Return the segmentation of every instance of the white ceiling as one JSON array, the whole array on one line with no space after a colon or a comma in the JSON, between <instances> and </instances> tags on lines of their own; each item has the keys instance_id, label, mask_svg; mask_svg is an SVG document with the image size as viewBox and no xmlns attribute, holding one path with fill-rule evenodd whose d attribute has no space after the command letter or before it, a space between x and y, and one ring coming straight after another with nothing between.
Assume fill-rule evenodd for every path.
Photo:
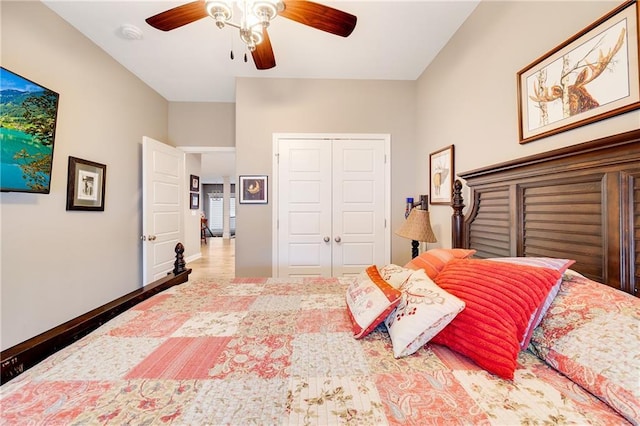
<instances>
[{"instance_id":1,"label":"white ceiling","mask_svg":"<svg viewBox=\"0 0 640 426\"><path fill-rule=\"evenodd\" d=\"M168 32L157 31L144 21L148 17L186 3L191 0L42 0L46 5L169 101L190 102L235 102L235 77L408 80L417 79L481 0L345 1L317 1L357 16L358 20L354 32L347 38L337 37L278 16L268 28L277 64L273 70L256 70L250 55L247 63L243 62L244 48L235 29L228 27L220 30L209 17ZM235 152L204 152L202 156L202 183L222 182L221 176L229 176L235 181ZM122 27L129 25L137 27L143 35L139 41L123 37ZM229 58L233 48L235 60Z\"/></svg>"},{"instance_id":2,"label":"white ceiling","mask_svg":"<svg viewBox=\"0 0 640 426\"><path fill-rule=\"evenodd\" d=\"M354 14L358 19L354 32L347 38L335 36L280 17L271 22L269 33L277 64L274 69L257 71L249 54L249 63L243 63L244 47L235 29L228 27L220 30L209 17L168 32L156 30L145 22L145 18L186 3L191 0L43 0L46 5L169 101L198 102L235 102L235 77L352 79L416 80L477 5L480 0L348 1L317 1L323 4ZM134 25L142 31L142 40L131 40L123 37L121 29L123 25ZM235 61L230 59L231 48L235 53Z\"/></svg>"}]
</instances>

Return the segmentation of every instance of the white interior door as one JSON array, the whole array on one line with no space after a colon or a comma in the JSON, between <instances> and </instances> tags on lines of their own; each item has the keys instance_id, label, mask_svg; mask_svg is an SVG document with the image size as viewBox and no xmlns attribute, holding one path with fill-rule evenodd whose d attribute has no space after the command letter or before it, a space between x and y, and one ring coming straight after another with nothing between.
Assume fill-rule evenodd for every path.
<instances>
[{"instance_id":1,"label":"white interior door","mask_svg":"<svg viewBox=\"0 0 640 426\"><path fill-rule=\"evenodd\" d=\"M332 177L333 181L333 206L332 227L333 235L332 258L333 276L357 275L368 266L375 264L382 266L385 262L385 148L383 140L340 140L333 143Z\"/></svg>"},{"instance_id":2,"label":"white interior door","mask_svg":"<svg viewBox=\"0 0 640 426\"><path fill-rule=\"evenodd\" d=\"M185 196L184 185L184 171L185 155L182 151L148 137L143 137L143 233L142 237L143 257L143 281L144 285L154 281L164 276L173 269L175 260L175 245L184 239L183 225L183 204Z\"/></svg>"},{"instance_id":3,"label":"white interior door","mask_svg":"<svg viewBox=\"0 0 640 426\"><path fill-rule=\"evenodd\" d=\"M339 139L282 137L277 140L278 159L277 170L277 226L274 260L274 272L280 277L309 276L332 276L336 277L360 273L364 268L373 264L383 265L390 261L389 233L386 227L388 211L388 166L386 162L389 141L384 139L357 140Z\"/></svg>"},{"instance_id":4,"label":"white interior door","mask_svg":"<svg viewBox=\"0 0 640 426\"><path fill-rule=\"evenodd\" d=\"M278 222L278 248L279 256L277 276L283 277L318 276L331 276L331 159L331 144L323 140L307 140L285 139L280 141L279 153L278 202L281 211Z\"/></svg>"}]
</instances>

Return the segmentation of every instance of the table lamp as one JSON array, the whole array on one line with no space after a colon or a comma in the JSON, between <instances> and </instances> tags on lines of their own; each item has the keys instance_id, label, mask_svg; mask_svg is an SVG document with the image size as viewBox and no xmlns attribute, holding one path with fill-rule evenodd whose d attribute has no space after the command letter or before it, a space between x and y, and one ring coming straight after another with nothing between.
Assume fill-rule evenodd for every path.
<instances>
[{"instance_id":1,"label":"table lamp","mask_svg":"<svg viewBox=\"0 0 640 426\"><path fill-rule=\"evenodd\" d=\"M412 258L418 257L418 252L419 242L424 242L431 243L438 242L431 227L430 220L429 211L417 208L413 208L410 213L407 219L399 229L395 233L400 236L412 240Z\"/></svg>"}]
</instances>

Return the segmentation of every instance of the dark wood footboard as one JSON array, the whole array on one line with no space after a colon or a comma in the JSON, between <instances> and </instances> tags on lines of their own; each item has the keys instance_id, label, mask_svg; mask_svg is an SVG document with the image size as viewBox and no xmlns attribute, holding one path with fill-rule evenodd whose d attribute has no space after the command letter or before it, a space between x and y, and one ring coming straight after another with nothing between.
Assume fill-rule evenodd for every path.
<instances>
[{"instance_id":1,"label":"dark wood footboard","mask_svg":"<svg viewBox=\"0 0 640 426\"><path fill-rule=\"evenodd\" d=\"M175 247L176 257L173 271L165 277L121 297L17 345L0 352L1 384L9 381L47 357L76 341L128 309L158 293L176 285L186 282L192 269L186 269L183 255L184 249L183 244L179 243Z\"/></svg>"},{"instance_id":2,"label":"dark wood footboard","mask_svg":"<svg viewBox=\"0 0 640 426\"><path fill-rule=\"evenodd\" d=\"M576 259L576 264L571 268L590 278L638 296L638 281L640 277L640 130L636 130L459 174L470 190L470 205L467 214L463 216L462 182L454 183L452 227L452 246L476 249L479 258L510 256L543 256Z\"/></svg>"}]
</instances>

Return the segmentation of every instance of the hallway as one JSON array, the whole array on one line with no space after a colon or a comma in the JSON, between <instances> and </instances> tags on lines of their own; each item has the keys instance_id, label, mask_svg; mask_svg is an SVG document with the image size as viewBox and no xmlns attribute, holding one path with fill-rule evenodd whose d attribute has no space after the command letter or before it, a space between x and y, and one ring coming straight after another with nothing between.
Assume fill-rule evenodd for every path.
<instances>
[{"instance_id":1,"label":"hallway","mask_svg":"<svg viewBox=\"0 0 640 426\"><path fill-rule=\"evenodd\" d=\"M189 277L190 281L215 278L222 279L235 278L235 238L228 239L224 239L220 237L207 238L207 244L201 243L201 258L187 264L187 268L191 268L192 271Z\"/></svg>"}]
</instances>

